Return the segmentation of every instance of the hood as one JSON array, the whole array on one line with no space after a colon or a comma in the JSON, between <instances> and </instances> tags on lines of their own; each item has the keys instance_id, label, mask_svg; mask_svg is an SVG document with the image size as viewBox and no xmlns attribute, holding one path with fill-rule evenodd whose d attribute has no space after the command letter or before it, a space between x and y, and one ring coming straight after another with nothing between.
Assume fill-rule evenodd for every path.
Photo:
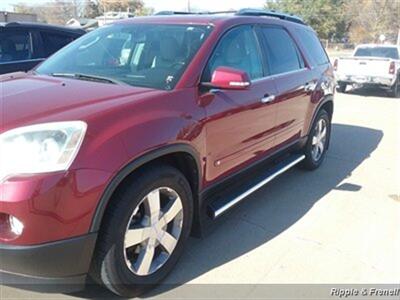
<instances>
[{"instance_id":1,"label":"hood","mask_svg":"<svg viewBox=\"0 0 400 300\"><path fill-rule=\"evenodd\" d=\"M85 116L95 112L101 106L102 109L106 109L112 106L118 105L118 99L122 99L132 101L141 98L143 94L161 93L162 91L152 89L102 83L92 82L74 79L60 78L22 73L14 73L0 76L0 107L1 125L0 132L22 126L45 122L73 120L74 119L84 119Z\"/></svg>"}]
</instances>

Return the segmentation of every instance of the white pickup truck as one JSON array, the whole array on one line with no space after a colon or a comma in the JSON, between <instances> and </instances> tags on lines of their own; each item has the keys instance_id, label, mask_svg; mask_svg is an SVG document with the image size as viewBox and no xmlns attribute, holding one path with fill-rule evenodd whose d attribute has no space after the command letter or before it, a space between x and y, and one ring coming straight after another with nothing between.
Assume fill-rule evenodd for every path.
<instances>
[{"instance_id":1,"label":"white pickup truck","mask_svg":"<svg viewBox=\"0 0 400 300\"><path fill-rule=\"evenodd\" d=\"M345 92L348 84L355 84L365 86L372 86L387 89L390 95L394 97L400 97L400 46L392 45L386 45L366 44L357 46L352 56L339 58L334 61L334 65L335 75L339 92Z\"/></svg>"}]
</instances>

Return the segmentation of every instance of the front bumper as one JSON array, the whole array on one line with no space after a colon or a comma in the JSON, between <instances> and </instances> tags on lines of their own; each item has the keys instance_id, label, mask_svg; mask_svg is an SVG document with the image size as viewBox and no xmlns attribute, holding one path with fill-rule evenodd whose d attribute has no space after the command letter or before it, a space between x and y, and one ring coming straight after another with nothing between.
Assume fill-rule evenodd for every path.
<instances>
[{"instance_id":1,"label":"front bumper","mask_svg":"<svg viewBox=\"0 0 400 300\"><path fill-rule=\"evenodd\" d=\"M69 285L65 290L78 290L80 285L86 280L95 246L97 233L89 233L93 216L99 200L110 177L109 173L99 170L80 169L63 172L44 174L33 176L23 176L11 178L4 182L0 183L0 279L3 284L7 284L9 277L21 280L16 285L46 285L46 291L49 283L53 286ZM11 235L7 216L16 216L24 226L21 233L17 235Z\"/></svg>"},{"instance_id":2,"label":"front bumper","mask_svg":"<svg viewBox=\"0 0 400 300\"><path fill-rule=\"evenodd\" d=\"M56 282L63 281L69 278L80 278L84 279L89 270L92 257L96 242L97 234L95 233L60 241L31 246L20 246L0 244L0 271L30 277L40 278L51 283L52 280Z\"/></svg>"},{"instance_id":3,"label":"front bumper","mask_svg":"<svg viewBox=\"0 0 400 300\"><path fill-rule=\"evenodd\" d=\"M336 74L336 78L337 82L345 83L350 84L373 85L377 86L388 87L388 88L392 87L395 81L395 77L393 76L386 76L388 77L380 76L368 76L354 75L350 75Z\"/></svg>"},{"instance_id":4,"label":"front bumper","mask_svg":"<svg viewBox=\"0 0 400 300\"><path fill-rule=\"evenodd\" d=\"M90 231L90 226L99 201L111 174L100 170L79 169L63 172L26 176L14 177L0 184L0 218L0 239L0 243L12 245L29 246L38 245L85 235ZM23 232L19 235L11 238L4 221L6 215L15 216L23 225Z\"/></svg>"}]
</instances>

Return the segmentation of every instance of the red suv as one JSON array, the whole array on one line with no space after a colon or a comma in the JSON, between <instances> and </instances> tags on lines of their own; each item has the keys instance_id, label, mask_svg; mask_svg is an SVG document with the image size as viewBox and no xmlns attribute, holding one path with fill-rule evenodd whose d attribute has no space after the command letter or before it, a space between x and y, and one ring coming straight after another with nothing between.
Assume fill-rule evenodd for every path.
<instances>
[{"instance_id":1,"label":"red suv","mask_svg":"<svg viewBox=\"0 0 400 300\"><path fill-rule=\"evenodd\" d=\"M326 54L314 31L297 17L266 11L242 10L232 14L168 15L129 19L99 29L80 38L55 54L29 74L19 73L1 76L0 195L0 245L1 267L3 271L52 282L83 282L88 274L117 294L124 296L136 295L162 280L176 263L190 234L202 236L217 219L247 196L296 164L311 170L319 167L329 146L334 88L333 71Z\"/></svg>"}]
</instances>

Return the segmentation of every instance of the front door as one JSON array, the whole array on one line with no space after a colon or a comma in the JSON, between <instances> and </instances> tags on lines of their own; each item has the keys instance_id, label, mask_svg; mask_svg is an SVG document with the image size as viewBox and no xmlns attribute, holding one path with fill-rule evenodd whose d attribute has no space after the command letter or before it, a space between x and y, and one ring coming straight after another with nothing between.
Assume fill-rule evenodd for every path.
<instances>
[{"instance_id":1,"label":"front door","mask_svg":"<svg viewBox=\"0 0 400 300\"><path fill-rule=\"evenodd\" d=\"M207 116L206 126L207 154L206 181L214 181L223 175L225 176L266 155L272 148L274 144L274 133L276 110L273 102L265 103L268 96L277 94L273 79L264 78L265 72L258 42L253 26L244 25L233 28L222 37L209 61L202 78L202 82L210 82L213 71L218 67L224 66L246 71L251 79L251 86L245 90L211 90L201 96L211 98L209 104L205 107Z\"/></svg>"}]
</instances>

